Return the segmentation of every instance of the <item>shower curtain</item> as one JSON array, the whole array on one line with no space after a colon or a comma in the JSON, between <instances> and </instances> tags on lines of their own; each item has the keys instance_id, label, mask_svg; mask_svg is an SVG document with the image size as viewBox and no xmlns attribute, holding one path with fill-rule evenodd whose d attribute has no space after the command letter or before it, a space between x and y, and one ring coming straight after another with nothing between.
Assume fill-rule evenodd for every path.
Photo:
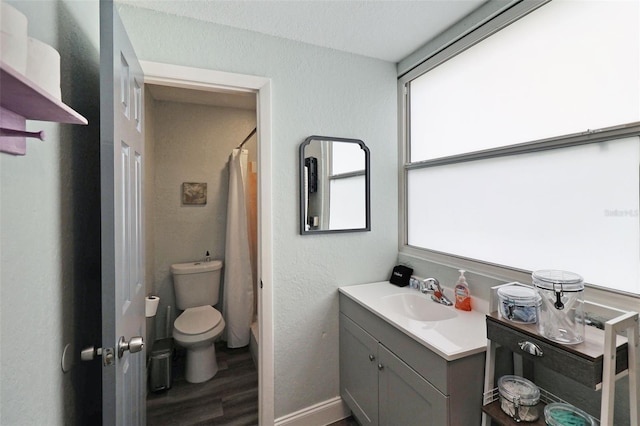
<instances>
[{"instance_id":1,"label":"shower curtain","mask_svg":"<svg viewBox=\"0 0 640 426\"><path fill-rule=\"evenodd\" d=\"M229 168L229 185L225 258L224 287L223 313L226 323L227 346L232 349L249 345L253 308L253 284L251 260L248 232L248 222L246 196L248 150L234 149L230 157Z\"/></svg>"}]
</instances>

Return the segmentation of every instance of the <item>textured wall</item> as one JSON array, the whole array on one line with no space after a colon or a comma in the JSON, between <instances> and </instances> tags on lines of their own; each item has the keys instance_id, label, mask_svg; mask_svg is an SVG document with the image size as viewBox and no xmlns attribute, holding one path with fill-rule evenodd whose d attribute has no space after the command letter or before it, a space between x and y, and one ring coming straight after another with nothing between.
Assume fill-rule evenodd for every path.
<instances>
[{"instance_id":1,"label":"textured wall","mask_svg":"<svg viewBox=\"0 0 640 426\"><path fill-rule=\"evenodd\" d=\"M148 295L156 294L154 279L155 257L154 259L155 247L155 233L154 208L155 186L155 163L154 159L155 135L155 102L149 91L145 89L144 110L145 162L144 165L144 221L145 243L145 293Z\"/></svg>"},{"instance_id":2,"label":"textured wall","mask_svg":"<svg viewBox=\"0 0 640 426\"><path fill-rule=\"evenodd\" d=\"M154 263L152 279L155 292L161 300L156 321L158 336L164 336L166 323L166 305L172 306L171 325L177 313L170 264L202 260L208 250L214 259L224 260L228 189L228 159L232 149L238 146L256 125L256 111L159 101L153 104L154 133L152 160L155 171L154 182L155 194L152 202L154 234L153 251L146 251L154 257ZM207 205L181 205L182 182L207 182ZM249 142L244 147L251 148Z\"/></svg>"},{"instance_id":3,"label":"textured wall","mask_svg":"<svg viewBox=\"0 0 640 426\"><path fill-rule=\"evenodd\" d=\"M394 64L245 31L123 6L121 15L139 57L144 60L269 77L272 81L273 201L273 271L275 362L275 414L277 418L339 395L338 344L338 286L386 279L397 256L397 141L396 72ZM363 139L371 150L372 182L372 232L363 233L298 236L298 191L297 156L299 143L312 134Z\"/></svg>"},{"instance_id":4,"label":"textured wall","mask_svg":"<svg viewBox=\"0 0 640 426\"><path fill-rule=\"evenodd\" d=\"M61 53L62 99L90 121L88 126L83 126L27 121L27 130L46 132L47 141L27 140L27 155L18 157L0 153L1 192L0 197L0 249L1 253L0 314L0 425L53 425L96 424L100 417L100 367L91 363L78 364L66 374L61 371L61 354L66 343L72 344L72 354L78 354L83 345L100 343L100 219L99 186L99 48L98 2L67 1L10 2L28 16L29 34L55 47Z\"/></svg>"}]
</instances>

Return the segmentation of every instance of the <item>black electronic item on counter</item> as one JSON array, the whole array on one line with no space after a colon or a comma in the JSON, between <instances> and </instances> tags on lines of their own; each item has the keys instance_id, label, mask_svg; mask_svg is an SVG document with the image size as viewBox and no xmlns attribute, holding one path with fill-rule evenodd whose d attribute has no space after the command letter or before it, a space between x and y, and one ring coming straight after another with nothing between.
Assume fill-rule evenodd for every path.
<instances>
[{"instance_id":1,"label":"black electronic item on counter","mask_svg":"<svg viewBox=\"0 0 640 426\"><path fill-rule=\"evenodd\" d=\"M410 279L413 272L412 268L402 265L396 265L393 269L389 282L395 285L402 287L409 285Z\"/></svg>"}]
</instances>

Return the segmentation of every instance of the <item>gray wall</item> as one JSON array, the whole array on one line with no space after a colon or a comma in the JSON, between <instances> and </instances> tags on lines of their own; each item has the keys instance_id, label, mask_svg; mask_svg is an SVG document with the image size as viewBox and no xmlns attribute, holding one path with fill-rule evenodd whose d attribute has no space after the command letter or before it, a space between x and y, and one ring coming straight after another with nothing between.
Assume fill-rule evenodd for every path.
<instances>
[{"instance_id":1,"label":"gray wall","mask_svg":"<svg viewBox=\"0 0 640 426\"><path fill-rule=\"evenodd\" d=\"M0 197L0 236L1 264L0 280L0 425L50 425L95 424L100 421L100 368L98 363L77 364L68 374L61 371L61 355L65 344L72 344L72 354L78 354L82 346L100 342L100 218L99 191L99 15L97 2L55 1L9 1L28 16L30 35L55 47L61 53L62 99L89 120L89 125L85 126L28 121L27 130L46 132L47 141L27 140L27 156L0 155L1 192Z\"/></svg>"},{"instance_id":2,"label":"gray wall","mask_svg":"<svg viewBox=\"0 0 640 426\"><path fill-rule=\"evenodd\" d=\"M153 211L151 221L156 231L153 236L153 250L147 249L148 258L153 256L153 274L148 277L160 299L160 304L156 321L156 329L158 337L165 337L166 315L166 306L172 306L170 322L170 328L177 313L170 264L202 260L207 250L214 259L224 260L228 190L228 161L231 151L238 146L256 125L256 110L250 110L161 101L153 103L153 142L147 158L155 170L155 176L151 177L155 193L152 202L147 206ZM182 205L181 200L182 182L207 182L207 205ZM244 146L255 153L255 137Z\"/></svg>"},{"instance_id":3,"label":"gray wall","mask_svg":"<svg viewBox=\"0 0 640 426\"><path fill-rule=\"evenodd\" d=\"M395 64L230 28L148 11L122 5L121 15L139 57L144 60L268 77L272 79L273 201L273 219L275 378L275 414L277 418L339 395L338 354L338 286L386 279L397 256L397 198L396 73ZM299 143L312 134L363 139L371 150L372 168L372 232L341 235L298 236L298 193L297 156Z\"/></svg>"}]
</instances>

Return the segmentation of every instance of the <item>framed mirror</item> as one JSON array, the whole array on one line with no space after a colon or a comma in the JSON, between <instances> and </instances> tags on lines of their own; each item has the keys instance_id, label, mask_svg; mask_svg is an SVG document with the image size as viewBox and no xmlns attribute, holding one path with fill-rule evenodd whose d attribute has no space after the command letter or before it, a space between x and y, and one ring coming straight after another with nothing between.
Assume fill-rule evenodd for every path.
<instances>
[{"instance_id":1,"label":"framed mirror","mask_svg":"<svg viewBox=\"0 0 640 426\"><path fill-rule=\"evenodd\" d=\"M370 231L370 151L362 140L321 136L310 136L301 143L299 150L300 204L300 234L307 234Z\"/></svg>"}]
</instances>

